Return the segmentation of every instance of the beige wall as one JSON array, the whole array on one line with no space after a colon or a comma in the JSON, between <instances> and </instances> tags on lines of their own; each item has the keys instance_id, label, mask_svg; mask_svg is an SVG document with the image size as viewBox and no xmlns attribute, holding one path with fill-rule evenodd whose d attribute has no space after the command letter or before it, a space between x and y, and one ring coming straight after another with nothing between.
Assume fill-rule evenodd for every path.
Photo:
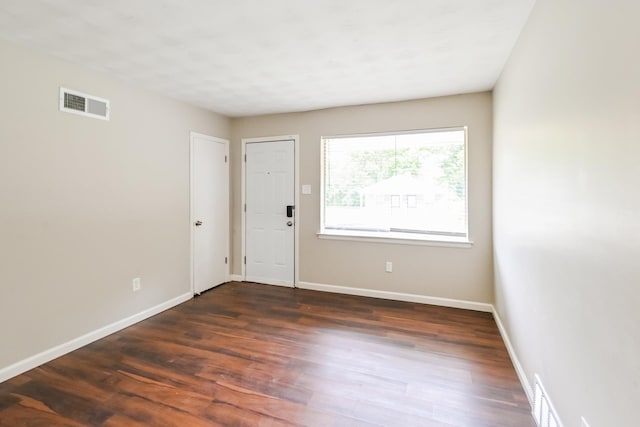
<instances>
[{"instance_id":1,"label":"beige wall","mask_svg":"<svg viewBox=\"0 0 640 427\"><path fill-rule=\"evenodd\" d=\"M233 273L241 274L241 170L240 155L242 138L294 134L300 134L300 184L312 184L312 195L299 195L300 222L299 281L483 302L492 302L491 185L492 100L489 92L424 100L329 109L302 113L270 115L236 119L232 120L232 129L233 237ZM469 192L470 234L475 243L472 249L403 245L318 239L320 207L320 138L324 135L344 134L459 126L469 126ZM392 274L384 273L384 263L392 260L394 269Z\"/></svg>"},{"instance_id":2,"label":"beige wall","mask_svg":"<svg viewBox=\"0 0 640 427\"><path fill-rule=\"evenodd\" d=\"M580 426L580 416L584 414L592 427L629 427L639 425L640 415L640 224L640 181L638 124L640 116L640 28L636 19L640 16L640 1L539 0L495 90L494 204L496 304L529 380L538 372L566 427Z\"/></svg>"},{"instance_id":3,"label":"beige wall","mask_svg":"<svg viewBox=\"0 0 640 427\"><path fill-rule=\"evenodd\" d=\"M207 111L142 91L92 72L10 44L0 43L0 121L0 369L25 358L183 294L189 291L189 130L228 138L228 119ZM111 120L107 122L57 111L59 85L111 100ZM132 277L142 277L142 290L134 294L131 289Z\"/></svg>"}]
</instances>

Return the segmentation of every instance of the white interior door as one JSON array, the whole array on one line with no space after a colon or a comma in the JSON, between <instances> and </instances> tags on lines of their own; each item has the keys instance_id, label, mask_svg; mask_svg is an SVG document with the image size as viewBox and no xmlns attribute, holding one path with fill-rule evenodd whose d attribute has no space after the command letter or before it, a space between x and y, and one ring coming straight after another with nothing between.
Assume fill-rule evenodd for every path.
<instances>
[{"instance_id":1,"label":"white interior door","mask_svg":"<svg viewBox=\"0 0 640 427\"><path fill-rule=\"evenodd\" d=\"M293 211L295 196L295 140L283 140L281 141L256 142L246 143L245 192L246 209L245 220L245 253L246 257L245 280L262 283L289 286L294 286L295 238L295 224Z\"/></svg>"},{"instance_id":2,"label":"white interior door","mask_svg":"<svg viewBox=\"0 0 640 427\"><path fill-rule=\"evenodd\" d=\"M192 276L194 293L200 293L229 280L228 256L229 252L229 192L228 141L192 133L191 138L191 219L193 252L192 261Z\"/></svg>"}]
</instances>

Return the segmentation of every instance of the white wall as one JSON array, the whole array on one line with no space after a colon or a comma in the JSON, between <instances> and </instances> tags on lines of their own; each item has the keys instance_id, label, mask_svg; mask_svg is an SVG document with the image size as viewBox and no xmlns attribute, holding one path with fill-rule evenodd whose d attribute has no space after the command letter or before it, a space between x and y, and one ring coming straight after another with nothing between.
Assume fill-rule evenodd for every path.
<instances>
[{"instance_id":1,"label":"white wall","mask_svg":"<svg viewBox=\"0 0 640 427\"><path fill-rule=\"evenodd\" d=\"M640 202L640 181L638 124L640 120L640 1L539 0L494 92L494 212L496 304L530 382L538 372L566 427L578 426L580 416L584 414L592 427L632 427L640 424Z\"/></svg>"},{"instance_id":2,"label":"white wall","mask_svg":"<svg viewBox=\"0 0 640 427\"><path fill-rule=\"evenodd\" d=\"M300 134L300 179L302 184L312 184L312 195L300 195L299 211L300 253L299 277L301 282L333 285L488 303L492 301L491 186L492 100L490 92L413 101L338 108L299 113L271 115L233 119L231 126L232 131L233 239L233 273L241 273L241 138L295 134ZM320 227L320 143L322 135L331 135L461 126L468 125L469 189L469 216L470 236L475 243L471 249L328 240L319 239L316 234ZM393 274L384 273L385 260L393 261Z\"/></svg>"},{"instance_id":3,"label":"white wall","mask_svg":"<svg viewBox=\"0 0 640 427\"><path fill-rule=\"evenodd\" d=\"M2 42L0 46L0 219L0 369L104 326L189 292L189 130L228 138L229 120L210 112L140 90L101 75L29 50ZM111 100L111 121L104 121L58 112L59 85ZM134 294L130 288L133 277L142 277L142 290Z\"/></svg>"}]
</instances>

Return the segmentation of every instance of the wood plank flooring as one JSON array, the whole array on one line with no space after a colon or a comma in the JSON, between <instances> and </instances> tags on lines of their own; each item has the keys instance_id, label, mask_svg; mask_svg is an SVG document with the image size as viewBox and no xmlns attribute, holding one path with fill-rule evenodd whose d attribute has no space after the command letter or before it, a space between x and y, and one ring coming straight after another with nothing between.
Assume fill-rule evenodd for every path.
<instances>
[{"instance_id":1,"label":"wood plank flooring","mask_svg":"<svg viewBox=\"0 0 640 427\"><path fill-rule=\"evenodd\" d=\"M479 312L246 283L233 282L221 286L179 306L0 384L0 426L294 426L502 426L535 427L528 404L491 314Z\"/></svg>"}]
</instances>

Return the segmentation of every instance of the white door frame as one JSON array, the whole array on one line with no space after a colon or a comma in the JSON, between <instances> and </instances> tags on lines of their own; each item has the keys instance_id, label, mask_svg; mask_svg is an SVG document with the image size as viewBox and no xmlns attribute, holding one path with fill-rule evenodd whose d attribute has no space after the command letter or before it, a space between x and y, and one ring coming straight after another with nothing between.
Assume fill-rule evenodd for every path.
<instances>
[{"instance_id":1,"label":"white door frame","mask_svg":"<svg viewBox=\"0 0 640 427\"><path fill-rule=\"evenodd\" d=\"M246 265L245 261L246 253L246 212L244 207L246 203L246 147L247 143L273 142L277 141L294 140L294 240L294 282L293 287L297 287L299 280L299 227L300 207L298 190L299 188L299 157L300 153L299 146L299 135L284 135L282 136L243 138L241 141L241 204L241 215L242 235L241 239L242 243L241 260L241 279L246 280Z\"/></svg>"},{"instance_id":2,"label":"white door frame","mask_svg":"<svg viewBox=\"0 0 640 427\"><path fill-rule=\"evenodd\" d=\"M194 224L195 220L194 213L194 199L193 195L194 185L194 139L197 137L225 145L225 154L228 162L230 162L229 152L230 144L229 140L199 133L191 131L190 136L189 171L189 209L190 251L190 285L191 293L195 295L195 286L194 263L195 251ZM229 234L227 252L230 256L230 244L231 240L230 231L230 225L231 217L229 212L228 220L229 228L225 231ZM228 282L230 279L230 266L231 260L228 256L225 275ZM227 173L228 184L230 187L230 166ZM230 209L231 202L230 199L227 204ZM230 196L231 191L227 192Z\"/></svg>"}]
</instances>

